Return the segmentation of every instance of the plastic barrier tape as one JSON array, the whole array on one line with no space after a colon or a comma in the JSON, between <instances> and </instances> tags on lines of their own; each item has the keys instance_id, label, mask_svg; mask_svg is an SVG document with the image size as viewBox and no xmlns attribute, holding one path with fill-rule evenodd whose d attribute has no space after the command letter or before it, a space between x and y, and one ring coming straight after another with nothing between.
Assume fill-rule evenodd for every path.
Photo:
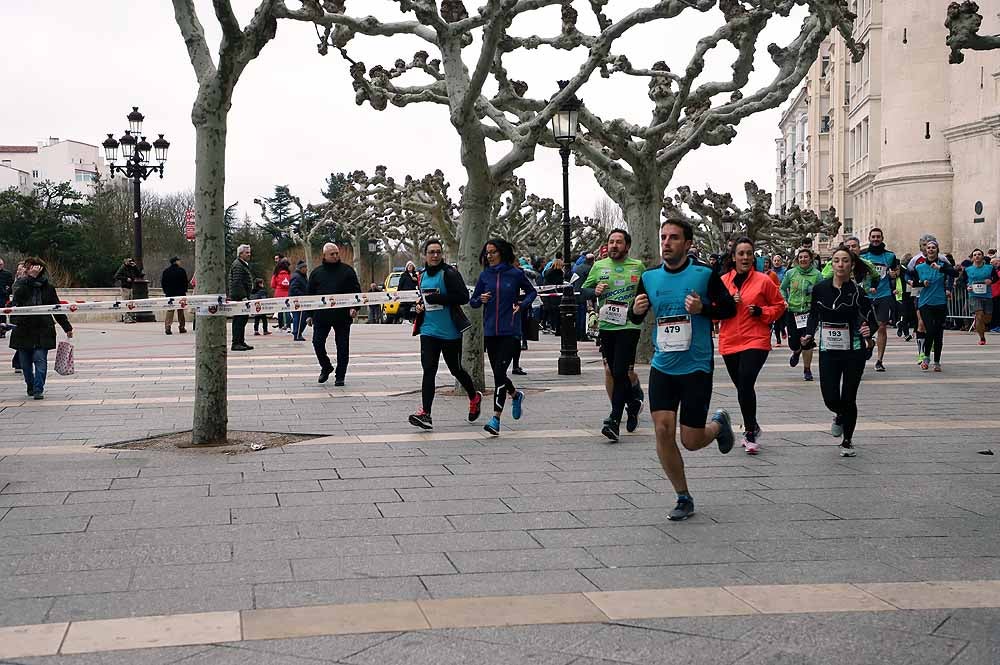
<instances>
[{"instance_id":1,"label":"plastic barrier tape","mask_svg":"<svg viewBox=\"0 0 1000 665\"><path fill-rule=\"evenodd\" d=\"M204 305L218 305L226 300L225 295L193 295L180 297L167 297L136 300L80 301L50 305L0 308L0 314L17 316L63 314L67 315L109 312L122 313L161 311L181 309L191 309Z\"/></svg>"}]
</instances>

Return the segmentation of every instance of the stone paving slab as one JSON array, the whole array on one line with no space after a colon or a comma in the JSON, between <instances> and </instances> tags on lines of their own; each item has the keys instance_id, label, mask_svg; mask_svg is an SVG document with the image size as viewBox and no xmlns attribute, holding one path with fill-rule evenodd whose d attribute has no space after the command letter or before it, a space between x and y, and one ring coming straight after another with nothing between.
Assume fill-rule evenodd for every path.
<instances>
[{"instance_id":1,"label":"stone paving slab","mask_svg":"<svg viewBox=\"0 0 1000 665\"><path fill-rule=\"evenodd\" d=\"M556 343L548 337L525 354L526 416L494 439L466 422L464 400L448 394L442 373L433 434L416 433L402 418L416 407L416 377L393 370L392 362L416 362L416 343L400 328L355 331L358 360L346 390L315 387L311 356L271 337L253 353L232 359L230 417L243 425L314 434L317 440L253 454L201 458L147 451L90 451L86 446L190 427L190 403L164 404L187 384L177 380L155 385L157 375L179 379L187 372L168 369L189 352L191 339L165 339L136 325L126 333L115 330L82 351L79 376L53 379L49 401L0 403L0 625L397 600L754 585L876 584L1000 579L1000 462L977 451L1000 448L1000 421L980 408L989 381L975 364L1000 360L1000 350L975 347L965 335L947 334L944 375L923 375L912 362L912 347L890 339L886 374L865 373L856 459L838 459L817 385L803 384L781 350L774 350L758 384L763 453L756 458L708 450L684 454L698 513L685 524L667 522L673 492L657 462L647 413L638 432L611 446L595 431L608 406L597 371L573 378L555 376ZM813 650L780 639L728 649L714 643L675 651L705 662L821 662L837 653L836 630ZM939 635L922 650L900 638L881 651L857 650L843 633L845 662L948 662L986 662L991 653L970 627L958 650L937 649ZM111 373L125 334L154 345L129 363L137 377ZM569 662L597 662L634 657L623 646L614 654L591 648L564 653ZM741 417L727 376L719 372L713 402ZM242 644L199 651L204 659L251 653ZM591 346L583 350L585 366L597 370L599 361ZM21 389L12 376L0 382L1 391ZM347 663L354 652L333 657Z\"/></svg>"}]
</instances>

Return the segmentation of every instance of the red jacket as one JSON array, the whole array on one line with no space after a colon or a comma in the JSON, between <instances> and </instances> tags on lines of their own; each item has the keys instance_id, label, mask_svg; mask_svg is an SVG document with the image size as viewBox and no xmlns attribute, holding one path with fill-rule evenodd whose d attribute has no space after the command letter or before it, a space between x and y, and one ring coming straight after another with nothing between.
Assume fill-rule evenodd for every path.
<instances>
[{"instance_id":1,"label":"red jacket","mask_svg":"<svg viewBox=\"0 0 1000 665\"><path fill-rule=\"evenodd\" d=\"M288 296L291 273L286 270L280 270L277 274L272 276L271 287L275 298L283 298Z\"/></svg>"},{"instance_id":2,"label":"red jacket","mask_svg":"<svg viewBox=\"0 0 1000 665\"><path fill-rule=\"evenodd\" d=\"M768 276L752 268L747 279L739 290L741 302L737 304L737 316L721 321L719 337L719 347L721 355L728 355L750 349L771 350L771 325L782 317L786 309L786 304L778 288ZM736 273L734 269L721 278L729 293L735 296L737 290L735 283ZM750 315L750 306L761 307L762 316L756 317Z\"/></svg>"}]
</instances>

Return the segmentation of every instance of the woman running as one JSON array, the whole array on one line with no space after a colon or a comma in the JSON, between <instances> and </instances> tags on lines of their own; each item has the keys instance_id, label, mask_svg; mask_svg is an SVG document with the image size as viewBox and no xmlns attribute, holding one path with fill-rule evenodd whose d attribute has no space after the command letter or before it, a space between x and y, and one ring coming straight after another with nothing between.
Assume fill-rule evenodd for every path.
<instances>
[{"instance_id":1,"label":"woman running","mask_svg":"<svg viewBox=\"0 0 1000 665\"><path fill-rule=\"evenodd\" d=\"M507 373L516 352L519 348L522 327L520 311L529 306L538 293L523 271L515 266L515 259L512 245L503 239L490 239L484 246L480 255L480 261L484 268L479 277L469 303L472 308L484 307L483 318L485 345L494 379L494 415L483 428L495 437L500 431L500 419L508 393L512 398L512 415L515 420L521 418L524 393L516 389Z\"/></svg>"},{"instance_id":2,"label":"woman running","mask_svg":"<svg viewBox=\"0 0 1000 665\"><path fill-rule=\"evenodd\" d=\"M852 441L858 418L857 395L867 358L867 350L872 346L871 331L877 328L874 310L865 292L856 283L858 271L868 272L867 266L842 244L832 256L833 274L831 278L820 281L813 290L810 315L801 341L803 348L812 348L818 339L820 380L824 404L836 415L830 433L836 437L843 437L840 447L841 457L854 457L856 453Z\"/></svg>"},{"instance_id":3,"label":"woman running","mask_svg":"<svg viewBox=\"0 0 1000 665\"><path fill-rule=\"evenodd\" d=\"M804 381L813 381L812 367L813 349L802 349L801 338L805 329L811 307L813 289L821 279L821 272L813 265L814 255L810 249L802 248L797 252L795 264L785 274L780 287L781 294L785 299L788 308L786 314L788 344L793 353L789 359L789 365L794 368L799 364L800 356L804 362L803 377Z\"/></svg>"},{"instance_id":4,"label":"woman running","mask_svg":"<svg viewBox=\"0 0 1000 665\"><path fill-rule=\"evenodd\" d=\"M927 240L925 248L925 261L914 266L915 282L922 288L918 304L918 310L925 329L925 341L924 356L920 365L922 371L928 371L930 357L933 353L934 372L941 372L941 356L943 344L944 328L947 317L947 299L953 285L953 280L959 274L953 266L939 256L939 246L936 240Z\"/></svg>"},{"instance_id":5,"label":"woman running","mask_svg":"<svg viewBox=\"0 0 1000 665\"><path fill-rule=\"evenodd\" d=\"M734 243L733 251L735 268L721 279L737 305L736 317L721 321L719 347L729 374L736 388L744 423L743 445L747 454L758 454L761 429L757 420L757 401L755 391L755 383L771 349L770 337L772 325L784 315L786 304L777 287L770 277L755 269L755 246L749 238L741 238Z\"/></svg>"},{"instance_id":6,"label":"woman running","mask_svg":"<svg viewBox=\"0 0 1000 665\"><path fill-rule=\"evenodd\" d=\"M980 338L979 345L986 345L985 333L989 326L993 313L992 284L997 281L997 273L991 264L985 261L985 255L982 250L977 248L971 253L972 265L965 268L964 275L970 303L975 313L975 329Z\"/></svg>"}]
</instances>

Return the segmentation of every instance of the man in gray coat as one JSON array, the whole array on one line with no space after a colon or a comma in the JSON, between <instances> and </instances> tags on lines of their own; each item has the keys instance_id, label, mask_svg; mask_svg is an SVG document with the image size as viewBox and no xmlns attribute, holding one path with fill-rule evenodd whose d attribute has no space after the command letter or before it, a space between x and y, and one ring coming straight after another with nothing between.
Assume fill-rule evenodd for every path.
<instances>
[{"instance_id":1,"label":"man in gray coat","mask_svg":"<svg viewBox=\"0 0 1000 665\"><path fill-rule=\"evenodd\" d=\"M229 291L229 301L243 301L248 299L253 289L253 278L249 264L251 256L251 245L243 244L238 247L238 257L233 263L230 270ZM248 315L233 316L232 325L232 338L231 351L248 351L255 348L245 343L245 330L248 320Z\"/></svg>"}]
</instances>

